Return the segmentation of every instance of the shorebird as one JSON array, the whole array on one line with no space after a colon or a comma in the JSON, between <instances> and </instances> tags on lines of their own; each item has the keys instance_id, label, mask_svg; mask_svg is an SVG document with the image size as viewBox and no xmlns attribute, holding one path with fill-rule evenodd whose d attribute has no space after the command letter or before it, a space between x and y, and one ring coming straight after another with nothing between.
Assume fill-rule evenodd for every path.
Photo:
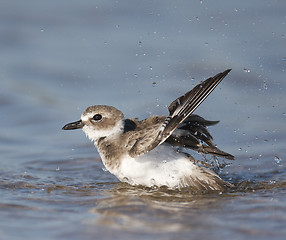
<instances>
[{"instance_id":1,"label":"shorebird","mask_svg":"<svg viewBox=\"0 0 286 240\"><path fill-rule=\"evenodd\" d=\"M189 148L201 153L214 155L230 159L235 159L232 155L218 149L213 143L213 139L206 126L215 125L219 121L209 121L197 115L192 114L195 110L216 87L231 70L231 68L225 71L209 78L196 86L190 91L173 101L168 108L169 112L169 116L151 116L148 118L140 121L136 118L132 119L125 119L123 113L114 107L103 105L97 105L88 107L83 113L79 121L66 124L62 129L65 130L82 129L89 139L94 143L97 148L105 168L122 182L126 182L132 185L140 185L148 187L160 187L165 186L172 189L190 188L200 191L222 191L233 186L231 184L223 180L213 171L201 161L196 160L183 150Z\"/></svg>"}]
</instances>

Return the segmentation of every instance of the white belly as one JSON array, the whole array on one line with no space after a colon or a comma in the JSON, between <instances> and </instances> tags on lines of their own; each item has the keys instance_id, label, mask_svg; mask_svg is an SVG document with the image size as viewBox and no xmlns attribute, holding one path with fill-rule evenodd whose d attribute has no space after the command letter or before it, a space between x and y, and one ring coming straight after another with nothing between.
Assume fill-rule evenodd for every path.
<instances>
[{"instance_id":1,"label":"white belly","mask_svg":"<svg viewBox=\"0 0 286 240\"><path fill-rule=\"evenodd\" d=\"M163 145L158 146L153 150L148 153L141 156L135 159L128 156L125 157L122 161L120 169L117 171L113 172L121 181L126 182L132 185L142 185L150 187L153 186L166 186L171 188L184 187L188 184L182 184L182 179L191 176L197 178L203 178L201 168L196 165L182 153L176 152L176 150L170 146L162 144Z\"/></svg>"}]
</instances>

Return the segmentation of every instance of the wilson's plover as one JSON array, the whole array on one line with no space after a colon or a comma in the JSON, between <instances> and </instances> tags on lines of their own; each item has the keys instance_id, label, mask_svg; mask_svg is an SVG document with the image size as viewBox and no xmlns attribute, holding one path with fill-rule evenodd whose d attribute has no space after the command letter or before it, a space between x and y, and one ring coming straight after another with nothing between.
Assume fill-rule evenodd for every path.
<instances>
[{"instance_id":1,"label":"wilson's plover","mask_svg":"<svg viewBox=\"0 0 286 240\"><path fill-rule=\"evenodd\" d=\"M201 153L210 154L230 159L235 159L232 155L222 151L215 146L212 141L212 137L206 127L215 124L219 121L208 121L197 115L191 115L194 111L215 88L231 70L230 69L209 78L196 86L189 92L173 101L168 108L169 112L169 116L153 116L141 121L137 119L125 119L123 113L112 106L98 105L88 107L81 116L81 120L64 125L62 129L65 130L82 129L90 140L93 141L98 150L105 168L114 175L121 181L126 182L132 185L141 185L149 187L159 187L164 186L174 189L179 189L188 187L201 191L221 191L233 185L223 180L205 164L201 161L197 161L188 154L183 152L181 148L189 148L197 151Z\"/></svg>"}]
</instances>

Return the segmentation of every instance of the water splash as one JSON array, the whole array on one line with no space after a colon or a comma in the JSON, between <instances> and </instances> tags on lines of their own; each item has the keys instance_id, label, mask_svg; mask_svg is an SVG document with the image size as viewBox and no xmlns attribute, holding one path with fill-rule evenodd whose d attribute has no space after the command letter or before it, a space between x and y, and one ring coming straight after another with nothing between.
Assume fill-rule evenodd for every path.
<instances>
[{"instance_id":1,"label":"water splash","mask_svg":"<svg viewBox=\"0 0 286 240\"><path fill-rule=\"evenodd\" d=\"M274 160L276 165L281 166L282 166L282 162L281 164L282 161L280 160L282 159L277 156L274 156Z\"/></svg>"}]
</instances>

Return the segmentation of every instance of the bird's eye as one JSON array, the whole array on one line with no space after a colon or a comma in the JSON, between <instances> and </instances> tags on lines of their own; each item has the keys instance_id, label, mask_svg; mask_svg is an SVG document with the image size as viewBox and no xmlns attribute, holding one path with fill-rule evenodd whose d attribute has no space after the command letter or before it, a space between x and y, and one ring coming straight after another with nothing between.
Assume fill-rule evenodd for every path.
<instances>
[{"instance_id":1,"label":"bird's eye","mask_svg":"<svg viewBox=\"0 0 286 240\"><path fill-rule=\"evenodd\" d=\"M98 121L102 119L102 115L98 114L95 114L92 119L96 121Z\"/></svg>"}]
</instances>

